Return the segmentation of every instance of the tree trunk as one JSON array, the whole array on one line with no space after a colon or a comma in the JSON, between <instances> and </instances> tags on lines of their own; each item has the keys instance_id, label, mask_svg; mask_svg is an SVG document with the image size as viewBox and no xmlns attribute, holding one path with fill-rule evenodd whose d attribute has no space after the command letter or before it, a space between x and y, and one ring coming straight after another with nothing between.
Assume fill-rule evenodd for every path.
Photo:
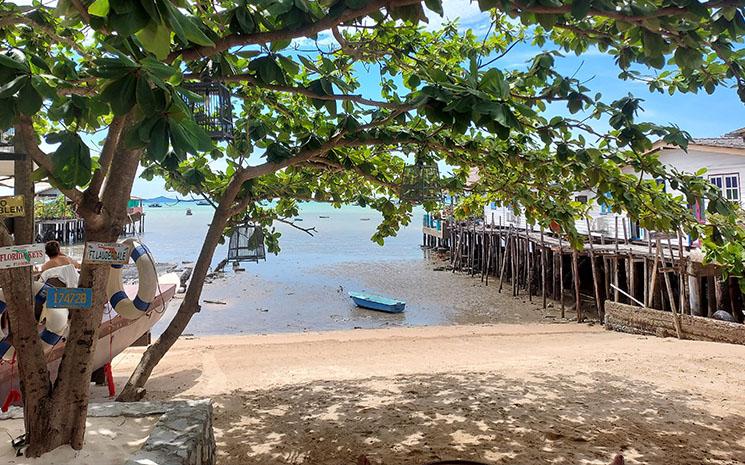
<instances>
[{"instance_id":1,"label":"tree trunk","mask_svg":"<svg viewBox=\"0 0 745 465\"><path fill-rule=\"evenodd\" d=\"M18 353L19 371L22 387L28 447L25 454L29 457L38 457L66 443L78 450L83 447L89 397L90 378L93 367L93 359L104 308L107 300L105 291L110 267L105 265L85 265L81 267L79 286L93 289L93 304L90 310L72 310L65 348L54 384L51 383L42 347L38 335L31 291L30 268L3 270L0 274L0 283L4 287L11 321L11 327L15 333L13 343ZM122 149L112 163L112 171L116 176L111 177L102 195L101 204L103 222L86 223L86 241L115 242L120 235L127 215L127 205L141 152Z\"/></svg>"},{"instance_id":2,"label":"tree trunk","mask_svg":"<svg viewBox=\"0 0 745 465\"><path fill-rule=\"evenodd\" d=\"M141 399L145 395L144 385L156 366L181 335L192 317L199 309L199 302L205 279L210 267L215 250L218 245L230 215L229 208L236 196L227 191L215 212L193 271L191 280L184 298L176 314L168 326L155 343L148 347L127 383L117 398L117 401L129 402Z\"/></svg>"}]
</instances>

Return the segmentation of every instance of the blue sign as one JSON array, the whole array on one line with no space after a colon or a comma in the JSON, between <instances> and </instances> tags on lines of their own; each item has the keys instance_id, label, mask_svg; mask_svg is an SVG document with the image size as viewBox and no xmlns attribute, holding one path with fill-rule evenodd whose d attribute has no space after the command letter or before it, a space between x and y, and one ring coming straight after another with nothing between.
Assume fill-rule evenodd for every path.
<instances>
[{"instance_id":1,"label":"blue sign","mask_svg":"<svg viewBox=\"0 0 745 465\"><path fill-rule=\"evenodd\" d=\"M51 287L48 291L46 304L48 308L75 308L86 309L92 307L92 289L88 288L71 288Z\"/></svg>"}]
</instances>

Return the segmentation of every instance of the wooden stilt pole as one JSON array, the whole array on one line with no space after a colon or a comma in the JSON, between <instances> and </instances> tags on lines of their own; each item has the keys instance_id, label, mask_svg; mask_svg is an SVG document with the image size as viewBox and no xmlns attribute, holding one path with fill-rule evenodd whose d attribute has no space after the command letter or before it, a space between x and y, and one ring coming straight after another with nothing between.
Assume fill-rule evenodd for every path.
<instances>
[{"instance_id":1,"label":"wooden stilt pole","mask_svg":"<svg viewBox=\"0 0 745 465\"><path fill-rule=\"evenodd\" d=\"M525 242L526 252L526 261L527 277L526 281L528 298L529 298L529 302L532 302L532 286L534 262L536 262L532 256L531 247L531 243L530 239L527 224L526 226L526 238Z\"/></svg>"},{"instance_id":2,"label":"wooden stilt pole","mask_svg":"<svg viewBox=\"0 0 745 465\"><path fill-rule=\"evenodd\" d=\"M614 242L615 250L615 254L613 258L612 269L614 289L614 302L619 302L619 294L618 287L619 289L618 268L618 260L619 250L618 245L619 235L618 216L615 216L615 238Z\"/></svg>"},{"instance_id":3,"label":"wooden stilt pole","mask_svg":"<svg viewBox=\"0 0 745 465\"><path fill-rule=\"evenodd\" d=\"M559 234L559 287L560 293L559 295L561 307L561 318L565 318L564 288L563 262L563 247L562 238Z\"/></svg>"},{"instance_id":4,"label":"wooden stilt pole","mask_svg":"<svg viewBox=\"0 0 745 465\"><path fill-rule=\"evenodd\" d=\"M580 291L579 271L578 264L578 251L575 249L573 249L572 254L572 265L574 282L575 292L575 303L578 323L582 322L581 298Z\"/></svg>"},{"instance_id":5,"label":"wooden stilt pole","mask_svg":"<svg viewBox=\"0 0 745 465\"><path fill-rule=\"evenodd\" d=\"M655 289L657 281L657 274L659 263L659 259L658 254L655 254L651 273L651 277L649 285L650 290L648 296L647 307L653 308L653 302L655 293Z\"/></svg>"},{"instance_id":6,"label":"wooden stilt pole","mask_svg":"<svg viewBox=\"0 0 745 465\"><path fill-rule=\"evenodd\" d=\"M540 253L541 259L541 279L542 301L542 308L545 309L547 308L547 301L546 278L546 266L547 268L546 259L546 252L544 238L544 230L541 226L540 237L540 245L541 249Z\"/></svg>"},{"instance_id":7,"label":"wooden stilt pole","mask_svg":"<svg viewBox=\"0 0 745 465\"><path fill-rule=\"evenodd\" d=\"M483 283L486 272L487 262L486 258L487 252L486 229L486 223L483 223L482 227L481 244L481 281Z\"/></svg>"},{"instance_id":8,"label":"wooden stilt pole","mask_svg":"<svg viewBox=\"0 0 745 465\"><path fill-rule=\"evenodd\" d=\"M625 268L626 282L626 290L630 295L634 295L632 287L632 270L633 264L632 259L631 250L630 247L626 255L626 264ZM624 241L624 245L628 245L629 243L627 228L627 223L625 220L621 223L623 224ZM629 300L629 304L633 304L633 301Z\"/></svg>"},{"instance_id":9,"label":"wooden stilt pole","mask_svg":"<svg viewBox=\"0 0 745 465\"><path fill-rule=\"evenodd\" d=\"M681 307L681 314L692 314L690 304L688 297L689 295L687 273L687 264L683 252L683 247L682 234L680 230L678 230L679 263L680 277Z\"/></svg>"},{"instance_id":10,"label":"wooden stilt pole","mask_svg":"<svg viewBox=\"0 0 745 465\"><path fill-rule=\"evenodd\" d=\"M675 328L678 339L682 339L682 333L676 307L675 299L673 293L669 277L669 273L667 271L663 271L664 278L670 303L671 312L673 317L673 321ZM661 254L662 252L659 240L658 238L657 245L657 253ZM666 260L664 260L664 255L663 257L662 263L664 268L665 266Z\"/></svg>"},{"instance_id":11,"label":"wooden stilt pole","mask_svg":"<svg viewBox=\"0 0 745 465\"><path fill-rule=\"evenodd\" d=\"M593 286L597 311L600 322L604 323L604 306L601 300L599 290L599 281L596 268L594 253L593 240L589 219L586 218L588 232L589 246L589 255L593 280Z\"/></svg>"},{"instance_id":12,"label":"wooden stilt pole","mask_svg":"<svg viewBox=\"0 0 745 465\"><path fill-rule=\"evenodd\" d=\"M509 256L511 239L512 233L512 227L511 224L508 233L506 236L504 253L503 256L503 260L501 266L499 282L499 287L498 292L502 293L501 292L503 285L504 275Z\"/></svg>"},{"instance_id":13,"label":"wooden stilt pole","mask_svg":"<svg viewBox=\"0 0 745 465\"><path fill-rule=\"evenodd\" d=\"M491 266L492 252L493 242L492 237L493 229L493 217L492 219L492 224L489 230L488 235L486 250L486 258L485 279L485 283L488 287L490 264Z\"/></svg>"},{"instance_id":14,"label":"wooden stilt pole","mask_svg":"<svg viewBox=\"0 0 745 465\"><path fill-rule=\"evenodd\" d=\"M499 228L497 232L496 254L496 258L495 273L498 273L501 268L502 246L502 218L500 215L499 220Z\"/></svg>"},{"instance_id":15,"label":"wooden stilt pole","mask_svg":"<svg viewBox=\"0 0 745 465\"><path fill-rule=\"evenodd\" d=\"M511 280L513 296L517 296L519 292L519 283L520 255L520 231L517 227L514 237L513 235L513 240L514 246L512 251L511 270Z\"/></svg>"}]
</instances>

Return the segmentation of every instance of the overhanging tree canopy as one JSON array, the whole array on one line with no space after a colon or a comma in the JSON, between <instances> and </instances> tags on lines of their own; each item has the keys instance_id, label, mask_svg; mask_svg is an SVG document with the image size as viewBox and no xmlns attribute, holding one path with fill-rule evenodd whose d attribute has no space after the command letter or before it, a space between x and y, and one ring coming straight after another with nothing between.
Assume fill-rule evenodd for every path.
<instances>
[{"instance_id":1,"label":"overhanging tree canopy","mask_svg":"<svg viewBox=\"0 0 745 465\"><path fill-rule=\"evenodd\" d=\"M405 163L402 154L416 154L423 162L443 160L458 169L446 188L457 190L471 167L478 167L483 179L464 209L488 200L521 204L530 218L543 223L558 220L571 235L574 217L582 211L570 201L572 191L582 188L611 194L609 202L616 210L624 209L651 229L687 228L696 233L706 232L709 251L736 273L742 273L742 231L734 220L733 209L711 185L690 174L666 172L649 149L654 137L685 147L690 136L681 129L638 121L640 101L632 96L608 102L576 78L557 72L558 51L582 53L593 47L615 56L622 79L644 80L652 91L693 92L731 85L745 98L741 42L745 28L742 1L661 0L638 2L598 0L478 1L492 25L484 36L447 24L434 32L421 27L427 15L443 13L439 0L351 0L329 1L282 0L194 2L161 0L59 0L56 6L0 4L0 29L6 53L0 54L0 129L14 126L41 172L75 202L91 238L114 241L125 217L128 194L138 166L145 166L144 177L163 176L172 188L209 197L217 208L179 316L146 355L126 391L132 396L198 308L199 293L215 247L232 219L247 216L268 227L273 219L294 215L297 200L311 199L372 205L385 215L374 239L380 241L410 219L411 204L394 202ZM9 306L27 398L39 406L28 412L32 456L64 442L82 447L90 359L104 299L105 268L84 267L81 284L95 288L97 311L73 317L68 346L57 383L50 385L40 349L32 347L35 323L22 315L22 307L30 305L28 286L11 288L13 280L29 280L27 271L0 272L1 285L13 295ZM237 120L229 142L214 142L190 111L198 97L185 84L205 79L224 84L233 96ZM706 197L719 218L708 230L695 224L685 202ZM507 69L502 60L520 42L542 47L525 67ZM667 195L639 173L670 179L688 198ZM612 130L599 132L593 122L607 121ZM55 150L46 154L39 145L43 137ZM378 84L360 84L371 73ZM276 250L276 234L265 235ZM280 198L271 207L260 201ZM622 172L629 165L637 174Z\"/></svg>"}]
</instances>

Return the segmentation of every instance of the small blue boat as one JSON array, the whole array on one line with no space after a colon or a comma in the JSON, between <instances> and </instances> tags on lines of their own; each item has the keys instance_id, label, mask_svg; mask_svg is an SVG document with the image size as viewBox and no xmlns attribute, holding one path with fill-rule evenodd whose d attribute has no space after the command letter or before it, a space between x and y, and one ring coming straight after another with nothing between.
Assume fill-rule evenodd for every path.
<instances>
[{"instance_id":1,"label":"small blue boat","mask_svg":"<svg viewBox=\"0 0 745 465\"><path fill-rule=\"evenodd\" d=\"M349 295L358 307L390 313L400 313L404 311L405 306L405 302L381 296L358 292L349 292Z\"/></svg>"}]
</instances>

